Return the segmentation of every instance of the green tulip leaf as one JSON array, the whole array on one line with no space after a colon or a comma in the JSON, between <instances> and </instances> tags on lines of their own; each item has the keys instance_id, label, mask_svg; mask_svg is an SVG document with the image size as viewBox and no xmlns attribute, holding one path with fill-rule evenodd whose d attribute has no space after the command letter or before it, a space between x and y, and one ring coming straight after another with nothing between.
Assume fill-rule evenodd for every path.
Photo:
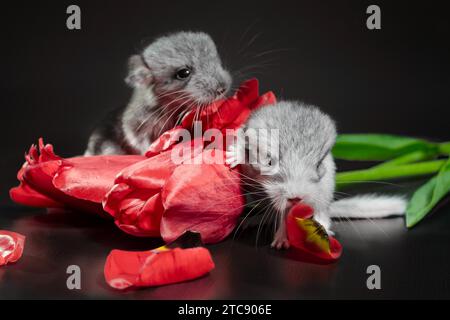
<instances>
[{"instance_id":1,"label":"green tulip leaf","mask_svg":"<svg viewBox=\"0 0 450 320\"><path fill-rule=\"evenodd\" d=\"M424 140L400 136L381 134L342 134L337 137L336 143L333 149L333 154L335 158L347 160L376 161L380 161L389 160L416 151L423 151L427 153L431 156L439 154L439 149L437 145Z\"/></svg>"},{"instance_id":2,"label":"green tulip leaf","mask_svg":"<svg viewBox=\"0 0 450 320\"><path fill-rule=\"evenodd\" d=\"M408 228L412 227L422 220L433 208L450 190L450 158L442 167L436 176L431 179L416 191L408 204L406 212L406 222Z\"/></svg>"}]
</instances>

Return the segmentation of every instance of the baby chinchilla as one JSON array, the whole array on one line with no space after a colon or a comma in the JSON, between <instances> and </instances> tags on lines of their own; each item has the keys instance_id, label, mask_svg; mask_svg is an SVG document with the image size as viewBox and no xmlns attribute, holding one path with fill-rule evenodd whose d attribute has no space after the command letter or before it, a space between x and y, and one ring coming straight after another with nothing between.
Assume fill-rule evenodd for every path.
<instances>
[{"instance_id":1,"label":"baby chinchilla","mask_svg":"<svg viewBox=\"0 0 450 320\"><path fill-rule=\"evenodd\" d=\"M143 154L149 146L162 132L175 126L184 114L190 110L204 107L217 99L224 97L230 88L232 79L228 71L223 67L214 42L208 34L201 32L178 32L157 39L143 50L140 54L131 56L129 60L129 72L126 81L134 90L130 101L126 107L117 109L110 113L105 121L91 135L85 155L112 154Z\"/></svg>"},{"instance_id":2,"label":"baby chinchilla","mask_svg":"<svg viewBox=\"0 0 450 320\"><path fill-rule=\"evenodd\" d=\"M252 197L269 199L270 207L277 216L276 230L272 246L278 248L289 248L285 225L285 217L291 207L300 202L310 205L314 210L314 219L321 224L331 234L331 217L368 218L382 218L386 216L404 214L406 207L406 202L402 197L396 196L366 195L352 197L334 201L335 179L335 163L331 153L337 135L334 121L317 107L298 102L281 101L275 104L262 107L253 112L243 127L243 132L251 139L238 139L236 144L232 145L227 152L227 162L230 166L241 165L244 180L247 185L252 186L261 191L250 193ZM268 135L258 134L262 128L264 133L274 129L278 133L277 148L272 148ZM254 152L264 155L269 159L259 157L255 163L250 163L251 156ZM251 135L257 135L258 139L252 139Z\"/></svg>"}]
</instances>

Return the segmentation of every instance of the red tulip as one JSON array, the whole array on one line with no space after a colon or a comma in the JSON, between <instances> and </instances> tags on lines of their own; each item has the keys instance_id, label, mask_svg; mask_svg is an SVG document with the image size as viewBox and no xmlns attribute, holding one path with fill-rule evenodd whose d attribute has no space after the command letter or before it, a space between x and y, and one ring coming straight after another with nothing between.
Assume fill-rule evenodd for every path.
<instances>
[{"instance_id":1,"label":"red tulip","mask_svg":"<svg viewBox=\"0 0 450 320\"><path fill-rule=\"evenodd\" d=\"M244 205L242 197L237 169L230 170L223 162L223 148L213 151L207 149L207 142L199 138L179 144L176 139L181 129L191 129L195 118L195 112L191 112L183 120L180 126L165 133L153 143L146 157L142 156L103 156L79 157L64 159L54 154L52 146L39 141L39 150L33 145L26 157L26 162L18 174L20 185L10 191L11 199L22 204L43 207L66 207L103 214L107 212L113 217L118 227L131 234L138 236L162 236L164 240L171 241L187 230L199 231L206 243L217 242L226 237L233 229ZM197 114L203 125L203 129L216 128L224 133L225 129L234 129L242 125L252 110L265 104L275 102L275 97L271 92L259 97L257 79L245 82L233 97L213 103ZM193 147L190 154L181 163L175 163L171 157L171 148ZM215 155L222 163L210 163L190 164L188 160L195 160Z\"/></svg>"},{"instance_id":2,"label":"red tulip","mask_svg":"<svg viewBox=\"0 0 450 320\"><path fill-rule=\"evenodd\" d=\"M54 154L53 148L51 144L44 145L43 140L39 138L39 151L34 144L25 156L26 160L18 174L19 186L10 190L10 196L13 201L25 205L37 207L64 207L97 213L104 213L101 202L107 192L114 184L115 177L123 168L147 158L140 156L111 156L77 157L64 159Z\"/></svg>"},{"instance_id":3,"label":"red tulip","mask_svg":"<svg viewBox=\"0 0 450 320\"><path fill-rule=\"evenodd\" d=\"M21 258L24 248L25 240L25 236L18 233L13 232L4 230L0 230L0 266L15 262Z\"/></svg>"}]
</instances>

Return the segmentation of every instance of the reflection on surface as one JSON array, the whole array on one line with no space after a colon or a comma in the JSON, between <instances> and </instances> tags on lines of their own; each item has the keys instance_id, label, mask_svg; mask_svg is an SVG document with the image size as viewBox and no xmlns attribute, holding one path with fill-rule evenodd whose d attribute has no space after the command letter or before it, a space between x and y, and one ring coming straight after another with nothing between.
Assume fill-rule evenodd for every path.
<instances>
[{"instance_id":1,"label":"reflection on surface","mask_svg":"<svg viewBox=\"0 0 450 320\"><path fill-rule=\"evenodd\" d=\"M449 296L448 270L450 266L449 234L450 218L448 205L431 219L426 220L417 228L407 231L402 218L379 220L356 220L336 222L337 237L344 247L342 258L332 265L317 265L291 260L286 252L269 249L270 232L261 231L257 246L255 246L257 227L248 227L221 243L208 246L213 256L216 267L210 274L198 280L160 287L118 292L108 286L103 279L103 265L111 249L135 250L148 250L163 244L159 239L137 238L123 233L110 221L82 213L73 212L18 209L14 207L1 209L0 221L2 228L22 233L27 237L24 255L18 263L0 269L0 298L89 298L188 299L264 298L268 299L297 298L369 298ZM367 265L378 264L382 272L382 292L368 291L365 285ZM66 286L66 267L73 264L80 266L82 275L81 290L68 290Z\"/></svg>"}]
</instances>

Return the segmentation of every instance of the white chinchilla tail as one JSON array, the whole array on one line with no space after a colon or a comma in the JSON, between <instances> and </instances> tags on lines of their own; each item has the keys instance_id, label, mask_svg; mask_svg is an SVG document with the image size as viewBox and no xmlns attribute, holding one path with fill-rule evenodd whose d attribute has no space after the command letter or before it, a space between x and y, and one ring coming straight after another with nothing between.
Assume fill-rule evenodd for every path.
<instances>
[{"instance_id":1,"label":"white chinchilla tail","mask_svg":"<svg viewBox=\"0 0 450 320\"><path fill-rule=\"evenodd\" d=\"M362 195L343 199L333 202L330 207L330 216L334 218L384 218L389 216L404 215L407 206L407 202L404 197L398 196L368 195Z\"/></svg>"}]
</instances>

